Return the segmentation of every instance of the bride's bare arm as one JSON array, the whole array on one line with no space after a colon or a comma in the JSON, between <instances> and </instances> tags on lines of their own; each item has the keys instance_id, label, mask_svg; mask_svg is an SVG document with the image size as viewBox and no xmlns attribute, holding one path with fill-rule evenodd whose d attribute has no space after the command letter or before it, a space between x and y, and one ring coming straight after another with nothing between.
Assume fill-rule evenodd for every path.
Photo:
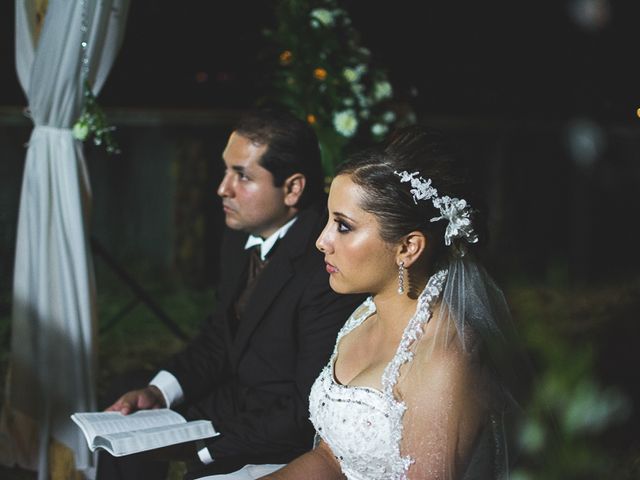
<instances>
[{"instance_id":1,"label":"bride's bare arm","mask_svg":"<svg viewBox=\"0 0 640 480\"><path fill-rule=\"evenodd\" d=\"M401 448L404 455L410 455L413 461L407 476L413 480L431 480L458 479L465 469L470 457L475 440L486 416L487 391L482 370L466 354L455 348L451 348L444 351L433 352L426 356L418 354L410 368L403 383L403 395L407 409L403 421L403 439Z\"/></svg>"},{"instance_id":2,"label":"bride's bare arm","mask_svg":"<svg viewBox=\"0 0 640 480\"><path fill-rule=\"evenodd\" d=\"M346 478L342 473L338 462L328 446L323 441L318 446L311 451L299 457L281 469L271 474L260 478L264 480L283 480L294 479L298 480L302 478L309 480L341 480Z\"/></svg>"}]
</instances>

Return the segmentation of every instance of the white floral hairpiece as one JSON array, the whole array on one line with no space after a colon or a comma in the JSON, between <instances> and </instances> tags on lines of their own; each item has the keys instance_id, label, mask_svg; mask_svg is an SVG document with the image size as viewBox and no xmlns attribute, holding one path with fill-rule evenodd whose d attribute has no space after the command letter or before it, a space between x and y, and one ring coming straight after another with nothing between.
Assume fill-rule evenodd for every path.
<instances>
[{"instance_id":1,"label":"white floral hairpiece","mask_svg":"<svg viewBox=\"0 0 640 480\"><path fill-rule=\"evenodd\" d=\"M475 243L479 240L471 224L471 208L464 199L452 198L448 196L438 196L438 192L432 185L431 179L425 179L419 176L419 172L408 173L407 171L398 172L398 170L393 173L400 177L400 183L411 182L411 191L414 201L417 205L418 200L431 200L435 208L438 209L441 215L430 219L431 223L444 219L448 221L444 237L446 246L450 246L454 238L462 238L469 243Z\"/></svg>"}]
</instances>

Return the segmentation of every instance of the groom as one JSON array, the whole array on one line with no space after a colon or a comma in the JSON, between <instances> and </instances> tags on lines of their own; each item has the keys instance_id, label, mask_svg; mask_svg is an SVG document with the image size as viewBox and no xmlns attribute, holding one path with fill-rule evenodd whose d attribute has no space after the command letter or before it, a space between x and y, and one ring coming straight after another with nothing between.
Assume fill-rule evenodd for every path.
<instances>
[{"instance_id":1,"label":"groom","mask_svg":"<svg viewBox=\"0 0 640 480\"><path fill-rule=\"evenodd\" d=\"M210 419L220 435L202 442L181 445L179 457L171 447L156 452L155 458L187 460L190 478L233 471L247 464L277 464L286 463L312 447L314 430L308 419L308 397L311 385L329 358L338 330L362 299L358 296L339 296L330 289L323 257L315 248L315 241L325 222L323 176L317 139L310 126L288 113L274 110L260 110L242 118L230 136L222 157L226 170L217 192L221 198L228 230L224 232L221 249L217 308L193 341L162 368L146 387L123 394L108 410L130 413L137 410L164 407L176 408L189 419ZM133 456L116 459L102 453L98 478L164 478L140 457Z\"/></svg>"}]
</instances>

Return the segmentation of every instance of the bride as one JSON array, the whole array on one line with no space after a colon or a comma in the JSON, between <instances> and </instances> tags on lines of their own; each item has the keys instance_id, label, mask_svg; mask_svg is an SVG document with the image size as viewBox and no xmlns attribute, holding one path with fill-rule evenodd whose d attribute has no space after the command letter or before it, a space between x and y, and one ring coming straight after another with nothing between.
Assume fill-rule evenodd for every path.
<instances>
[{"instance_id":1,"label":"bride","mask_svg":"<svg viewBox=\"0 0 640 480\"><path fill-rule=\"evenodd\" d=\"M482 239L473 186L439 134L422 127L410 127L399 131L379 149L367 151L344 163L332 183L328 201L329 221L317 241L317 248L324 253L331 286L338 293L368 292L370 296L350 317L338 335L332 357L315 382L310 395L310 418L318 432L316 448L263 479L498 479L507 476L506 453L501 419L509 399L498 372L504 339L498 325L510 315L501 293L472 255L473 247Z\"/></svg>"}]
</instances>

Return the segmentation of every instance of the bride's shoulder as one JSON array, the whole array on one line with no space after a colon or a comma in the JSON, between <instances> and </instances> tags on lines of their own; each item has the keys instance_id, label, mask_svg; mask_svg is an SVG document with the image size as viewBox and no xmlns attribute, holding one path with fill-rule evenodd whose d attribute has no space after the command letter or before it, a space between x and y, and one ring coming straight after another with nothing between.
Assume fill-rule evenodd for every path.
<instances>
[{"instance_id":1,"label":"bride's shoulder","mask_svg":"<svg viewBox=\"0 0 640 480\"><path fill-rule=\"evenodd\" d=\"M421 385L425 388L430 388L463 386L470 382L475 383L483 369L475 354L466 350L454 328L454 331L448 330L435 335L425 336L417 341L413 347L413 359L406 373L407 385Z\"/></svg>"}]
</instances>

